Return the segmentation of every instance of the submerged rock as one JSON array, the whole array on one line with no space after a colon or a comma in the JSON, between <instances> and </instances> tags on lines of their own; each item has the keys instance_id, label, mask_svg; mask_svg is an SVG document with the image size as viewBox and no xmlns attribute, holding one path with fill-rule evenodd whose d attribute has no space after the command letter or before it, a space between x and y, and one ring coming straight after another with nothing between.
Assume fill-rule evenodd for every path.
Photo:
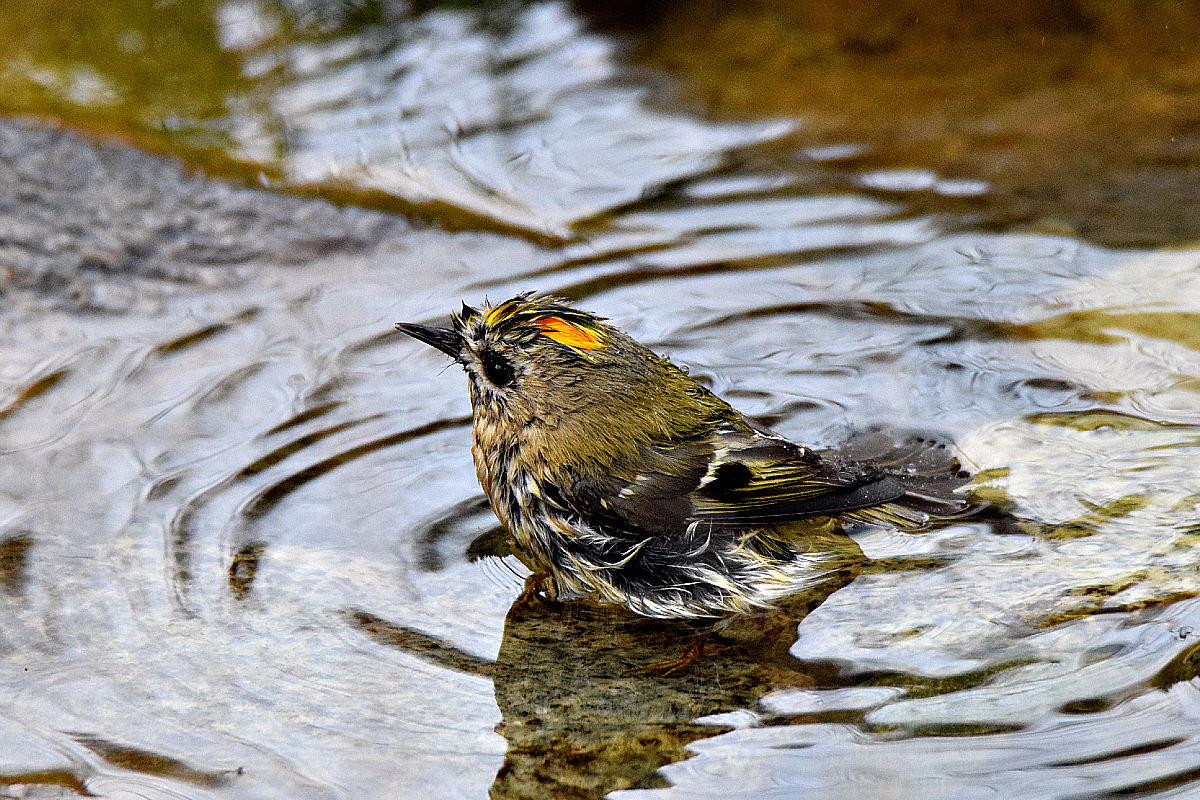
<instances>
[{"instance_id":1,"label":"submerged rock","mask_svg":"<svg viewBox=\"0 0 1200 800\"><path fill-rule=\"evenodd\" d=\"M73 304L116 310L136 300L107 291L102 299L91 289L96 275L142 276L176 282L222 285L242 280L258 266L304 264L336 254L364 253L409 225L397 216L355 208L340 208L326 201L283 195L209 179L183 168L178 162L143 153L121 144L92 142L73 132L39 127L28 122L0 121L0 285L31 287Z\"/></svg>"}]
</instances>

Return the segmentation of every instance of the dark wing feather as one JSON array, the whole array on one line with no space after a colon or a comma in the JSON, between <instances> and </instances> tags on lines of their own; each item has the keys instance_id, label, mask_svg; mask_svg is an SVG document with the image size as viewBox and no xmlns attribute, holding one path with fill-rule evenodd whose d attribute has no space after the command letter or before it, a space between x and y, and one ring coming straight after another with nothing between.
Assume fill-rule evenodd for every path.
<instances>
[{"instance_id":1,"label":"dark wing feather","mask_svg":"<svg viewBox=\"0 0 1200 800\"><path fill-rule=\"evenodd\" d=\"M757 432L732 432L721 436L722 447L717 450L706 479L692 493L694 520L720 525L737 526L760 524L777 524L820 516L838 515L891 502L904 496L905 488L896 478L859 464L824 458L812 451L781 438Z\"/></svg>"},{"instance_id":2,"label":"dark wing feather","mask_svg":"<svg viewBox=\"0 0 1200 800\"><path fill-rule=\"evenodd\" d=\"M729 529L781 524L814 517L839 516L858 521L889 523L910 528L925 524L931 516L950 516L966 507L959 500L931 500L900 470L849 460L833 454L820 454L768 433L729 425L714 429L708 435L667 447L643 449L636 462L601 478L575 480L569 501L581 513L614 531L635 535L680 536L694 523Z\"/></svg>"},{"instance_id":3,"label":"dark wing feather","mask_svg":"<svg viewBox=\"0 0 1200 800\"><path fill-rule=\"evenodd\" d=\"M663 536L679 535L694 521L694 503L692 494L704 478L716 451L713 439L705 437L664 448L645 449L628 479L618 481L612 485L606 506L618 517L622 528Z\"/></svg>"}]
</instances>

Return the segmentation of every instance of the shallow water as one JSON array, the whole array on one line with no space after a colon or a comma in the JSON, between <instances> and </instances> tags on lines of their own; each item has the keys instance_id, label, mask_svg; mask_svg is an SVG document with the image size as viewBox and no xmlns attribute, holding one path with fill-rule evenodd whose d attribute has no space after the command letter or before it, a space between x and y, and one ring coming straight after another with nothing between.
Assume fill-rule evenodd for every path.
<instances>
[{"instance_id":1,"label":"shallow water","mask_svg":"<svg viewBox=\"0 0 1200 800\"><path fill-rule=\"evenodd\" d=\"M1197 569L1200 433L1200 250L1113 250L1074 237L978 231L969 212L928 214L922 196L987 193L987 186L941 179L934 171L860 169L843 161L855 148L797 153L788 119L715 124L653 100L653 79L627 71L615 40L589 31L568 7L536 4L500 25L479 11L446 7L395 22L318 24L266 4L228 3L200 18L245 87L194 129L229 123L226 153L289 185L313 181L330 197L385 195L372 206L417 209L444 224L415 226L389 215L234 189L122 149L6 124L2 143L28 140L66 175L36 204L30 174L5 165L0 368L0 795L174 798L557 797L975 797L1188 796L1200 762ZM1011 515L911 535L867 527L852 533L873 564L827 597L797 598L780 622L752 621L727 634L733 645L672 676L647 667L688 647L690 631L579 601L558 606L520 597L522 567L504 552L470 466L466 380L436 353L391 331L394 320L437 321L459 304L533 288L567 295L679 362L741 409L799 441L830 446L873 424L954 440L977 474L975 491ZM448 119L477 134L434 135Z\"/></svg>"}]
</instances>

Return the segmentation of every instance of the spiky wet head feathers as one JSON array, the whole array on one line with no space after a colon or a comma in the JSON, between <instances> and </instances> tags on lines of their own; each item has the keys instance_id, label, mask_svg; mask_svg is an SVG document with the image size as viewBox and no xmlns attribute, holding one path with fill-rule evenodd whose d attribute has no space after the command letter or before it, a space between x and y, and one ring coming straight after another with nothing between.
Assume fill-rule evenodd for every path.
<instances>
[{"instance_id":1,"label":"spiky wet head feathers","mask_svg":"<svg viewBox=\"0 0 1200 800\"><path fill-rule=\"evenodd\" d=\"M603 319L570 306L563 299L552 297L535 298L529 293L525 293L487 309L482 313L464 303L461 313L453 315L455 326L464 336L482 342L486 340L519 342L527 346L537 345L537 337L541 336L568 348L580 356L603 347L610 326L603 325Z\"/></svg>"}]
</instances>

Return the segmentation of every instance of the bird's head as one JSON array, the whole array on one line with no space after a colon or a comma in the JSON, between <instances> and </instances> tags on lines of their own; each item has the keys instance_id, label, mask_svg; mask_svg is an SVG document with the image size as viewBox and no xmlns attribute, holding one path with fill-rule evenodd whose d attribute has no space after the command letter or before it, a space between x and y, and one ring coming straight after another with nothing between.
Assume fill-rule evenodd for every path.
<instances>
[{"instance_id":1,"label":"bird's head","mask_svg":"<svg viewBox=\"0 0 1200 800\"><path fill-rule=\"evenodd\" d=\"M638 433L670 438L676 429L727 407L667 360L661 358L602 319L555 297L535 297L526 293L481 311L464 304L460 311L451 315L452 325L446 329L399 322L395 328L447 354L465 368L469 378L474 413L511 435L528 426L573 434L576 441L604 440Z\"/></svg>"},{"instance_id":2,"label":"bird's head","mask_svg":"<svg viewBox=\"0 0 1200 800\"><path fill-rule=\"evenodd\" d=\"M602 393L612 389L612 380L626 371L620 365L629 359L631 347L645 350L594 315L575 308L560 299L523 294L481 311L464 304L459 312L452 314L450 328L437 328L398 322L395 328L444 352L464 367L470 381L473 404L477 412L525 425L534 417L557 416L573 408L587 405Z\"/></svg>"}]
</instances>

